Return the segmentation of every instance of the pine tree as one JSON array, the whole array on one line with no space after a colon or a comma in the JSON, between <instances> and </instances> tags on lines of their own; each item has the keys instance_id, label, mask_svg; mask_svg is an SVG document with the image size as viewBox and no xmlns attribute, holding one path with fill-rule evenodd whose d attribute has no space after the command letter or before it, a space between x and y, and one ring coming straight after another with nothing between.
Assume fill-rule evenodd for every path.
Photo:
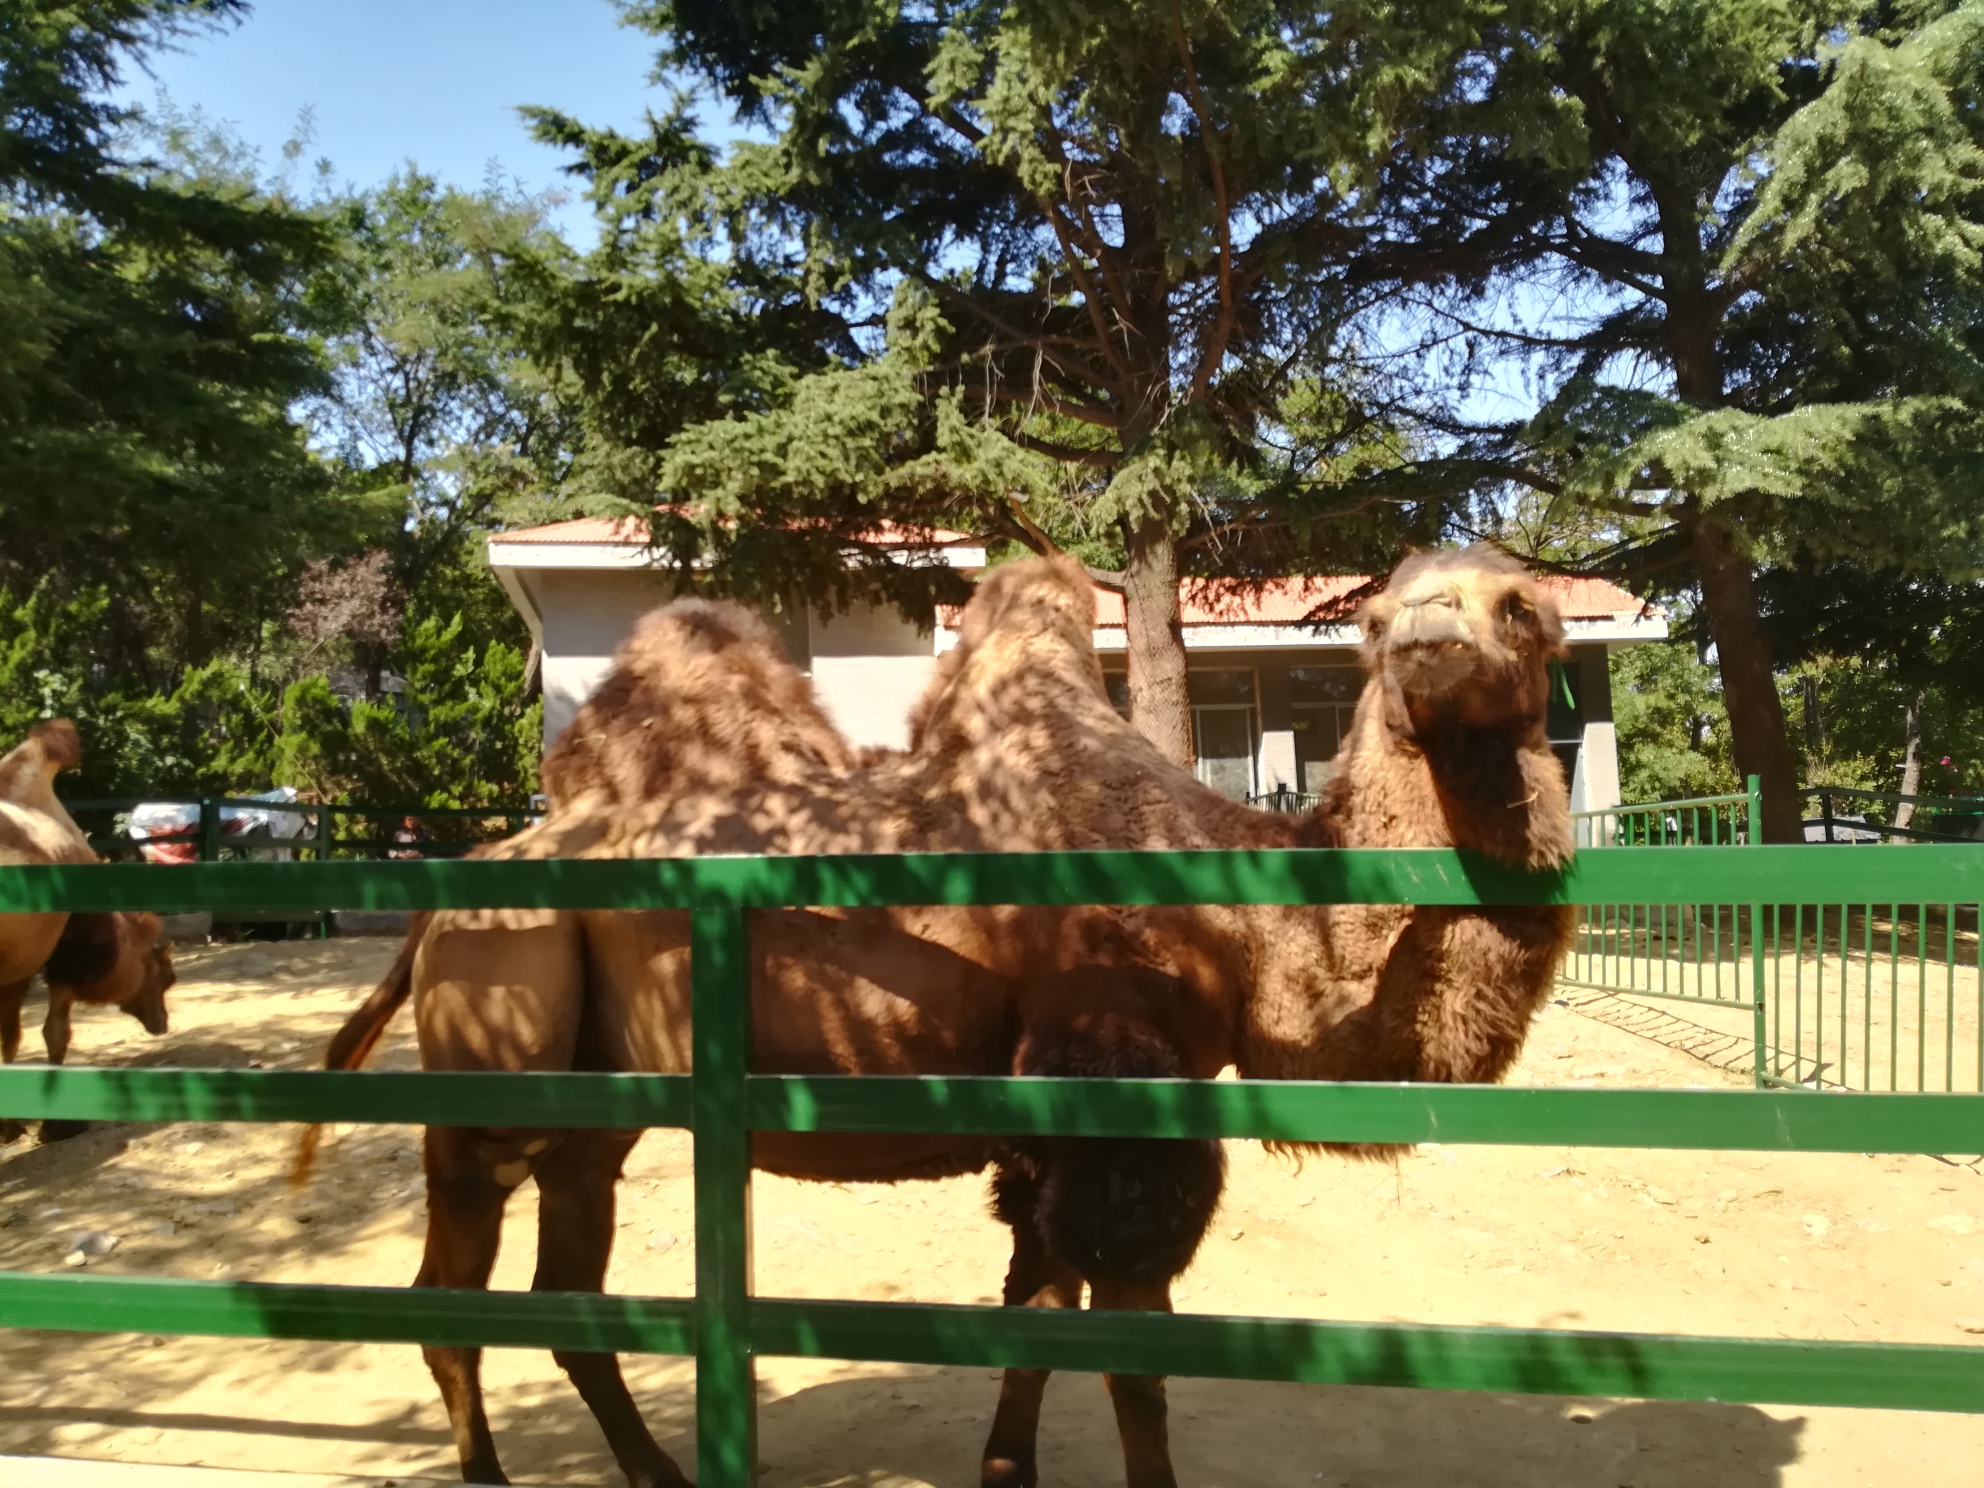
<instances>
[{"instance_id":1,"label":"pine tree","mask_svg":"<svg viewBox=\"0 0 1984 1488\"><path fill-rule=\"evenodd\" d=\"M1444 310L1471 333L1538 357L1554 388L1537 418L1519 427L1470 431L1453 465L1517 479L1615 517L1628 539L1608 556L1617 568L1694 573L1722 678L1737 771L1763 777L1766 838L1800 841L1797 773L1758 595L1759 566L1852 557L1901 571L1959 576L1984 570L1984 503L1977 494L1984 407L1984 288L1983 5L1929 0L1681 0L1673 4L1546 2L1515 10L1489 40L1499 59L1484 114L1514 118L1514 104L1543 90L1566 104L1541 146L1508 127L1499 167L1531 195L1546 182L1556 205L1520 239L1525 272L1503 304L1552 303L1551 323L1474 322L1455 299ZM1566 303L1584 319L1566 329Z\"/></svg>"},{"instance_id":2,"label":"pine tree","mask_svg":"<svg viewBox=\"0 0 1984 1488\"><path fill-rule=\"evenodd\" d=\"M768 138L739 145L721 167L667 120L645 141L617 140L541 114L542 135L575 145L619 231L605 253L623 259L646 244L667 349L695 284L721 281L738 320L760 306L788 337L738 336L761 360L727 383L723 414L617 465L665 498L655 533L662 550L716 584L788 584L833 603L855 590L906 605L935 596L948 575L891 564L862 538L877 517L964 526L1037 549L1072 547L1125 594L1132 717L1174 759L1192 755L1178 595L1180 575L1337 569L1385 560L1403 539L1440 531L1444 489L1349 502L1341 481L1405 453L1345 326L1387 283L1483 270L1512 239L1507 220L1485 235L1429 194L1417 139L1441 110L1464 109L1475 26L1494 6L1353 4L1328 8L1196 0L1104 0L1048 7L983 0L895 6L836 0L746 6L686 0L628 7L628 18L664 39L663 69L712 89Z\"/></svg>"}]
</instances>

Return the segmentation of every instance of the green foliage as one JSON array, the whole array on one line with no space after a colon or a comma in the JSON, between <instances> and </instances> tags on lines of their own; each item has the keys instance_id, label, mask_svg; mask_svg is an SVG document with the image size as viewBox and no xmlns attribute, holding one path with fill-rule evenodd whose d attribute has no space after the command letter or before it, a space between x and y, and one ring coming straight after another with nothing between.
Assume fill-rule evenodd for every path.
<instances>
[{"instance_id":1,"label":"green foliage","mask_svg":"<svg viewBox=\"0 0 1984 1488\"><path fill-rule=\"evenodd\" d=\"M1629 803L1730 793L1742 787L1730 758L1728 726L1714 669L1700 660L1693 642L1681 634L1677 639L1627 648L1611 659L1613 714L1618 743L1622 800ZM1677 633L1686 630L1685 622L1674 626Z\"/></svg>"},{"instance_id":2,"label":"green foliage","mask_svg":"<svg viewBox=\"0 0 1984 1488\"><path fill-rule=\"evenodd\" d=\"M1384 225L1385 160L1454 92L1481 7L1444 4L1402 19L1381 3L1307 12L1273 4L879 4L818 0L772 8L690 3L629 5L628 20L661 37L663 71L713 90L763 131L722 159L693 137L683 105L634 139L540 113L539 137L574 149L608 231L566 302L633 370L567 345L587 401L582 476L641 508L660 500L654 533L664 554L730 592L834 606L865 598L926 607L951 576L884 563L860 541L878 519L962 528L1021 549L1063 545L1113 569L1148 563L1246 577L1384 563L1443 529L1450 491L1368 498L1341 489L1397 439L1347 332L1349 310L1379 284L1486 262L1464 244L1402 245Z\"/></svg>"},{"instance_id":3,"label":"green foliage","mask_svg":"<svg viewBox=\"0 0 1984 1488\"><path fill-rule=\"evenodd\" d=\"M459 617L445 624L429 618L413 625L404 640L405 689L374 700L338 698L323 676L307 676L290 685L282 699L280 736L275 748L274 773L317 799L454 807L524 804L537 785L536 764L541 748L541 701L522 702L525 659L516 649L491 641L479 651L461 646L462 625Z\"/></svg>"}]
</instances>

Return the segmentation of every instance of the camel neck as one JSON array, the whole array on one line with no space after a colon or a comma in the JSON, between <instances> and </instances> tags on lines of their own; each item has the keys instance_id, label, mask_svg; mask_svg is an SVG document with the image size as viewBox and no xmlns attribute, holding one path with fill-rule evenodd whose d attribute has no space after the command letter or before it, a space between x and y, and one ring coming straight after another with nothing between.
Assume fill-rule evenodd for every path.
<instances>
[{"instance_id":1,"label":"camel neck","mask_svg":"<svg viewBox=\"0 0 1984 1488\"><path fill-rule=\"evenodd\" d=\"M1570 857L1567 792L1561 767L1539 731L1452 728L1431 736L1404 737L1389 730L1377 709L1363 709L1356 724L1341 788L1334 792L1342 845L1364 847L1450 847L1471 849L1505 862L1544 868Z\"/></svg>"}]
</instances>

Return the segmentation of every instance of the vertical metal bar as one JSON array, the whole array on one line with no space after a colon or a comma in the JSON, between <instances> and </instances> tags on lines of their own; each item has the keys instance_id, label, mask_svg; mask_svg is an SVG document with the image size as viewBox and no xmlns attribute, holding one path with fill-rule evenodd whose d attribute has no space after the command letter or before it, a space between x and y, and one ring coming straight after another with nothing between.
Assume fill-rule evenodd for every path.
<instances>
[{"instance_id":1,"label":"vertical metal bar","mask_svg":"<svg viewBox=\"0 0 1984 1488\"><path fill-rule=\"evenodd\" d=\"M1753 902L1750 906L1751 958L1753 1013L1753 1079L1758 1089L1766 1087L1766 1012L1764 954L1761 919L1762 904Z\"/></svg>"},{"instance_id":2,"label":"vertical metal bar","mask_svg":"<svg viewBox=\"0 0 1984 1488\"><path fill-rule=\"evenodd\" d=\"M1874 1088L1871 1073L1872 1036L1871 1021L1873 974L1873 955L1872 904L1868 903L1863 909L1863 1089L1871 1092Z\"/></svg>"},{"instance_id":3,"label":"vertical metal bar","mask_svg":"<svg viewBox=\"0 0 1984 1488\"><path fill-rule=\"evenodd\" d=\"M1825 1029L1825 992L1824 983L1826 923L1828 905L1821 903L1815 906L1817 921L1815 944L1815 1033L1814 1064L1815 1086L1822 1085L1823 1053Z\"/></svg>"},{"instance_id":4,"label":"vertical metal bar","mask_svg":"<svg viewBox=\"0 0 1984 1488\"><path fill-rule=\"evenodd\" d=\"M744 912L733 907L693 910L691 934L695 1228L698 1482L706 1488L756 1488L756 1387L748 1315L751 1287L750 1134L746 1126L745 1084L750 1045L750 989L748 933Z\"/></svg>"},{"instance_id":5,"label":"vertical metal bar","mask_svg":"<svg viewBox=\"0 0 1984 1488\"><path fill-rule=\"evenodd\" d=\"M1802 1040L1802 991L1803 903L1794 905L1793 965L1794 969L1793 1013L1793 1081L1802 1084L1802 1070L1804 1059L1804 1048ZM1781 959L1778 973L1781 981Z\"/></svg>"},{"instance_id":6,"label":"vertical metal bar","mask_svg":"<svg viewBox=\"0 0 1984 1488\"><path fill-rule=\"evenodd\" d=\"M1893 1091L1901 1088L1901 905L1888 905L1887 910L1887 1087Z\"/></svg>"},{"instance_id":7,"label":"vertical metal bar","mask_svg":"<svg viewBox=\"0 0 1984 1488\"><path fill-rule=\"evenodd\" d=\"M1916 1090L1926 1091L1926 943L1928 928L1926 904L1918 904L1916 925L1918 1000L1918 1076Z\"/></svg>"},{"instance_id":8,"label":"vertical metal bar","mask_svg":"<svg viewBox=\"0 0 1984 1488\"><path fill-rule=\"evenodd\" d=\"M218 862L220 850L220 810L218 801L211 797L203 797L200 802L200 812L198 828L197 857L200 862Z\"/></svg>"},{"instance_id":9,"label":"vertical metal bar","mask_svg":"<svg viewBox=\"0 0 1984 1488\"><path fill-rule=\"evenodd\" d=\"M1782 1022L1782 987L1781 906L1774 903L1769 906L1770 942L1770 962L1771 1052L1776 1058L1780 1067L1771 1072L1779 1075L1784 1045Z\"/></svg>"},{"instance_id":10,"label":"vertical metal bar","mask_svg":"<svg viewBox=\"0 0 1984 1488\"><path fill-rule=\"evenodd\" d=\"M1953 903L1945 906L1945 969L1946 1003L1945 1040L1946 1046L1945 1091L1955 1092L1954 1074L1955 994L1955 933L1956 907Z\"/></svg>"}]
</instances>

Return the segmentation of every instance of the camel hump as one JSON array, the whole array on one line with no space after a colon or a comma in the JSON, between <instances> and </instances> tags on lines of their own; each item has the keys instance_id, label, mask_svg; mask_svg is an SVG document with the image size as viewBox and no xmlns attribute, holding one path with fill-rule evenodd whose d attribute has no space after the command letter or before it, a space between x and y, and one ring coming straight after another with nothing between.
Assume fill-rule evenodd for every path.
<instances>
[{"instance_id":1,"label":"camel hump","mask_svg":"<svg viewBox=\"0 0 1984 1488\"><path fill-rule=\"evenodd\" d=\"M853 769L854 752L817 702L809 679L793 664L770 625L738 603L690 598L675 601L649 612L616 654L612 669L548 752L540 769L544 790L554 809L594 793L628 806L680 798L702 791L733 792L741 782L787 783Z\"/></svg>"},{"instance_id":2,"label":"camel hump","mask_svg":"<svg viewBox=\"0 0 1984 1488\"><path fill-rule=\"evenodd\" d=\"M82 754L79 732L71 720L64 718L45 721L32 726L27 737L27 742L39 745L46 766L57 771L77 767L81 764Z\"/></svg>"},{"instance_id":3,"label":"camel hump","mask_svg":"<svg viewBox=\"0 0 1984 1488\"><path fill-rule=\"evenodd\" d=\"M90 987L107 979L116 968L122 946L121 928L117 913L72 913L43 970L49 986L74 989Z\"/></svg>"},{"instance_id":4,"label":"camel hump","mask_svg":"<svg viewBox=\"0 0 1984 1488\"><path fill-rule=\"evenodd\" d=\"M55 719L33 725L24 741L0 759L0 799L45 809L52 798L52 781L58 771L79 766L82 756L80 740L74 723L67 719Z\"/></svg>"}]
</instances>

